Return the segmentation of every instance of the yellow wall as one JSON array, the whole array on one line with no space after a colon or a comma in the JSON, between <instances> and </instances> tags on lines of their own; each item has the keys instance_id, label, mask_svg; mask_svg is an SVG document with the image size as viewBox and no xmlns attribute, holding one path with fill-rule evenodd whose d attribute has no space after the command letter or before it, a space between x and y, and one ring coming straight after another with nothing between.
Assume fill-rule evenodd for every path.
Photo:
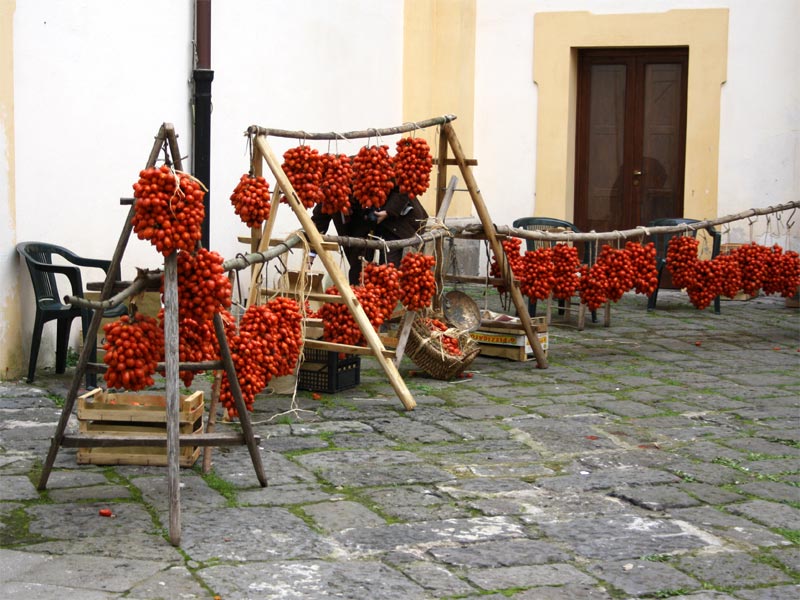
<instances>
[{"instance_id":1,"label":"yellow wall","mask_svg":"<svg viewBox=\"0 0 800 600\"><path fill-rule=\"evenodd\" d=\"M0 192L0 238L3 258L0 264L0 276L3 280L3 288L0 294L0 380L17 378L22 373L23 365L21 338L19 287L19 260L15 251L16 234L14 132L13 37L13 22L16 5L15 0L0 0L0 135L4 136L0 147L6 148L0 159L0 169L6 169L6 177L0 179L4 188Z\"/></svg>"},{"instance_id":2,"label":"yellow wall","mask_svg":"<svg viewBox=\"0 0 800 600\"><path fill-rule=\"evenodd\" d=\"M574 219L575 133L577 78L577 48L597 47L689 46L684 217L703 218L717 217L718 170L721 84L726 80L728 21L728 9L673 10L662 13L597 15L586 12L537 13L534 17L534 80L538 87L538 104L535 214L570 220Z\"/></svg>"},{"instance_id":3,"label":"yellow wall","mask_svg":"<svg viewBox=\"0 0 800 600\"><path fill-rule=\"evenodd\" d=\"M473 158L473 144L476 8L476 0L406 0L404 11L403 92L403 121L412 122L452 113L458 117L453 125L467 158ZM472 202L467 194L456 194L447 216L470 216ZM432 128L423 134L431 147L433 155L437 155L438 141L437 131ZM422 198L426 207L432 214L436 195L430 191ZM446 178L457 173L457 168L451 167ZM435 182L436 170L431 175L432 187Z\"/></svg>"}]
</instances>

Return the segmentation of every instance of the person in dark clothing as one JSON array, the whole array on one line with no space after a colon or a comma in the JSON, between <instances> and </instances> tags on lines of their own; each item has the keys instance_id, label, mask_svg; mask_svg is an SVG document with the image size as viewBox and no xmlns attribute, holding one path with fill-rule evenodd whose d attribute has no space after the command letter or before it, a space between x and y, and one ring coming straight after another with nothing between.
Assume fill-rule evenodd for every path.
<instances>
[{"instance_id":1,"label":"person in dark clothing","mask_svg":"<svg viewBox=\"0 0 800 600\"><path fill-rule=\"evenodd\" d=\"M406 239L414 237L428 218L428 214L417 198L411 198L407 195L400 192L398 188L394 188L390 193L383 207L373 212L378 225L376 234L386 241ZM388 250L386 261L399 267L403 254L403 248Z\"/></svg>"},{"instance_id":2,"label":"person in dark clothing","mask_svg":"<svg viewBox=\"0 0 800 600\"><path fill-rule=\"evenodd\" d=\"M311 219L321 234L325 235L332 221L338 237L348 237L367 238L372 234L376 224L368 219L368 212L359 205L355 198L351 198L350 212L346 214L339 212L332 214L323 213L321 204L315 205L311 215ZM346 258L349 264L348 279L351 286L360 283L360 276L362 268L362 259L369 251L364 248L342 246Z\"/></svg>"},{"instance_id":3,"label":"person in dark clothing","mask_svg":"<svg viewBox=\"0 0 800 600\"><path fill-rule=\"evenodd\" d=\"M376 236L387 241L412 238L427 219L428 215L419 200L400 193L396 187L390 193L383 207L377 210L365 209L352 196L350 213L346 215L339 212L332 215L323 213L321 204L317 204L312 211L311 218L320 233L325 234L332 220L338 236L347 237L366 238ZM358 247L342 246L349 265L348 279L351 285L359 284L363 258L372 256L373 250ZM403 253L403 247L387 251L381 250L381 262L388 262L399 268Z\"/></svg>"}]
</instances>

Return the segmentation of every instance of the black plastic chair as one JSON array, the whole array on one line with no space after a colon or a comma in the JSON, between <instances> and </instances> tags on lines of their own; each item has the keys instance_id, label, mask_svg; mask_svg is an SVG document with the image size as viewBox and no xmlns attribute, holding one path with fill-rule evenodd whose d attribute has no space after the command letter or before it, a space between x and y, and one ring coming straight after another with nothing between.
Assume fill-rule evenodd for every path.
<instances>
[{"instance_id":1,"label":"black plastic chair","mask_svg":"<svg viewBox=\"0 0 800 600\"><path fill-rule=\"evenodd\" d=\"M85 343L91 344L92 352L89 359L91 363L96 361L96 341L86 339L92 313L90 309L82 308L65 303L57 285L57 274L65 276L70 283L72 296L83 297L84 293L80 267L90 267L103 269L107 277L111 264L111 260L83 258L60 246L38 242L24 242L16 246L18 253L25 259L33 286L36 303L35 319L32 336L27 382L33 383L44 324L53 320L57 320L56 365L56 373L61 374L65 372L69 338L72 321L76 318L81 318L82 330ZM104 311L104 316L115 317L125 313L128 309L124 304ZM96 386L96 373L87 373L86 381L88 389ZM53 255L61 256L68 264L53 264Z\"/></svg>"},{"instance_id":2,"label":"black plastic chair","mask_svg":"<svg viewBox=\"0 0 800 600\"><path fill-rule=\"evenodd\" d=\"M561 229L581 233L580 229L572 223L564 220L545 217L526 217L513 220L512 227L520 229L545 231ZM594 245L590 242L579 243L575 244L579 251L579 258L583 264L591 265L594 261ZM544 247L551 247L557 243L553 241L526 239L526 250L531 251ZM536 300L529 300L529 316L536 316ZM564 300L558 300L559 314L563 314L565 304ZM591 311L592 322L597 322L597 316L596 311Z\"/></svg>"},{"instance_id":3,"label":"black plastic chair","mask_svg":"<svg viewBox=\"0 0 800 600\"><path fill-rule=\"evenodd\" d=\"M674 236L684 235L684 232L671 233L651 234L649 239L654 242L656 250L656 261L658 284L655 290L648 299L647 310L651 311L655 309L658 295L658 291L661 285L663 271L666 265L666 255L669 242ZM677 218L661 218L649 222L646 227L671 226L698 223L697 219ZM712 226L703 228L712 240L712 250L711 255L712 259L720 253L721 243L721 234ZM714 299L714 312L719 315L721 311L720 295ZM696 238L697 231L689 229L688 234Z\"/></svg>"}]
</instances>

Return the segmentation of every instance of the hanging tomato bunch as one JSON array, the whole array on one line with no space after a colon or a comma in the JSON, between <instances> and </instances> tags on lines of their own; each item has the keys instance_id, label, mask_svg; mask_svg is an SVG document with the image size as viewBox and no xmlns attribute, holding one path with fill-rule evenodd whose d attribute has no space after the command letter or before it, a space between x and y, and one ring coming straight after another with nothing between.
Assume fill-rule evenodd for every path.
<instances>
[{"instance_id":1,"label":"hanging tomato bunch","mask_svg":"<svg viewBox=\"0 0 800 600\"><path fill-rule=\"evenodd\" d=\"M273 377L288 375L294 372L302 345L302 318L295 300L279 297L264 305L250 305L240 321L238 333L230 336L228 341L242 396L246 408L252 411L256 395L262 391ZM229 380L226 373L222 378L220 390L220 401L227 411L230 418L237 417L237 412Z\"/></svg>"},{"instance_id":2,"label":"hanging tomato bunch","mask_svg":"<svg viewBox=\"0 0 800 600\"><path fill-rule=\"evenodd\" d=\"M392 158L388 153L388 146L384 145L376 146L363 146L353 159L353 193L363 208L380 209L385 203L388 196L395 184L394 179L396 175Z\"/></svg>"},{"instance_id":3,"label":"hanging tomato bunch","mask_svg":"<svg viewBox=\"0 0 800 600\"><path fill-rule=\"evenodd\" d=\"M400 300L404 307L410 311L417 311L430 306L436 290L436 283L432 269L436 263L433 256L420 253L408 252L403 257L401 261L399 278Z\"/></svg>"},{"instance_id":4,"label":"hanging tomato bunch","mask_svg":"<svg viewBox=\"0 0 800 600\"><path fill-rule=\"evenodd\" d=\"M763 287L765 294L779 294L783 297L790 297L796 294L800 283L800 258L797 252L793 251L783 251L782 247L776 244L772 248L771 258L765 282Z\"/></svg>"},{"instance_id":5,"label":"hanging tomato bunch","mask_svg":"<svg viewBox=\"0 0 800 600\"><path fill-rule=\"evenodd\" d=\"M652 241L644 245L636 242L628 241L625 246L625 250L629 257L634 276L633 279L633 287L636 293L649 296L655 291L658 285L658 272L656 266L656 250L655 245Z\"/></svg>"},{"instance_id":6,"label":"hanging tomato bunch","mask_svg":"<svg viewBox=\"0 0 800 600\"><path fill-rule=\"evenodd\" d=\"M374 263L366 263L363 273L363 284L351 288L372 326L376 330L390 317L400 298L399 271L391 264L378 265ZM358 346L365 343L361 330L344 303L325 302L319 309L319 315L323 320L323 339L332 342ZM339 295L338 289L334 285L326 290L326 294Z\"/></svg>"},{"instance_id":7,"label":"hanging tomato bunch","mask_svg":"<svg viewBox=\"0 0 800 600\"><path fill-rule=\"evenodd\" d=\"M716 274L718 279L720 294L727 297L732 298L736 296L743 287L741 267L736 256L732 254L717 255L713 260L716 265Z\"/></svg>"},{"instance_id":8,"label":"hanging tomato bunch","mask_svg":"<svg viewBox=\"0 0 800 600\"><path fill-rule=\"evenodd\" d=\"M596 263L590 267L587 265L582 265L580 279L580 288L579 292L581 301L591 311L595 311L608 301L608 280L607 265L603 263Z\"/></svg>"},{"instance_id":9,"label":"hanging tomato bunch","mask_svg":"<svg viewBox=\"0 0 800 600\"><path fill-rule=\"evenodd\" d=\"M430 176L433 162L428 143L424 138L404 137L397 141L394 162L397 182L400 192L406 194L411 198L421 195L428 189L430 182Z\"/></svg>"},{"instance_id":10,"label":"hanging tomato bunch","mask_svg":"<svg viewBox=\"0 0 800 600\"><path fill-rule=\"evenodd\" d=\"M324 195L320 187L323 176L323 165L322 158L317 150L305 145L300 145L286 151L283 156L284 160L282 167L303 206L311 209L315 204L324 200ZM286 202L285 196L281 202Z\"/></svg>"},{"instance_id":11,"label":"hanging tomato bunch","mask_svg":"<svg viewBox=\"0 0 800 600\"><path fill-rule=\"evenodd\" d=\"M633 288L635 276L632 265L629 253L624 250L611 247L610 245L604 245L601 249L600 253L597 258L595 265L600 264L604 267L604 275L606 279L606 295L608 299L613 302L617 302L621 299L625 292Z\"/></svg>"},{"instance_id":12,"label":"hanging tomato bunch","mask_svg":"<svg viewBox=\"0 0 800 600\"><path fill-rule=\"evenodd\" d=\"M179 252L177 264L179 297L178 295L179 318L191 318L198 322L210 320L215 313L224 311L231 306L232 285L222 267L224 260L218 253L201 248L194 253L188 252Z\"/></svg>"},{"instance_id":13,"label":"hanging tomato bunch","mask_svg":"<svg viewBox=\"0 0 800 600\"><path fill-rule=\"evenodd\" d=\"M208 320L199 322L192 318L182 318L179 322L179 362L184 363L196 363L215 360L219 360L219 347L212 321ZM188 370L179 370L179 376L187 388L191 386L196 372ZM163 308L159 317L163 325Z\"/></svg>"},{"instance_id":14,"label":"hanging tomato bunch","mask_svg":"<svg viewBox=\"0 0 800 600\"><path fill-rule=\"evenodd\" d=\"M519 272L514 274L520 280L520 292L532 300L543 300L549 297L555 283L553 257L553 250L549 247L545 247L530 251L526 251L518 267Z\"/></svg>"},{"instance_id":15,"label":"hanging tomato bunch","mask_svg":"<svg viewBox=\"0 0 800 600\"><path fill-rule=\"evenodd\" d=\"M558 243L552 247L553 273L553 286L552 293L555 298L563 300L571 298L578 291L580 284L580 261L577 248L568 244Z\"/></svg>"},{"instance_id":16,"label":"hanging tomato bunch","mask_svg":"<svg viewBox=\"0 0 800 600\"><path fill-rule=\"evenodd\" d=\"M201 183L189 175L172 169L164 164L159 168L152 167L141 171L137 182L133 185L135 201L132 222L133 230L140 239L149 241L162 255L167 256L177 249L193 251L202 237L202 224L205 213L203 202L205 194Z\"/></svg>"},{"instance_id":17,"label":"hanging tomato bunch","mask_svg":"<svg viewBox=\"0 0 800 600\"><path fill-rule=\"evenodd\" d=\"M322 213L327 214L334 214L338 212L349 214L351 205L350 198L352 191L353 169L351 159L345 154L323 154L322 159L322 176L320 187L322 194Z\"/></svg>"},{"instance_id":18,"label":"hanging tomato bunch","mask_svg":"<svg viewBox=\"0 0 800 600\"><path fill-rule=\"evenodd\" d=\"M120 388L137 391L153 385L154 381L152 375L157 371L157 364L164 354L164 338L163 331L154 318L138 313L132 316L123 315L116 321L104 325L103 329L106 340L104 347L105 353L103 359L108 368L104 375L104 380L109 388Z\"/></svg>"},{"instance_id":19,"label":"hanging tomato bunch","mask_svg":"<svg viewBox=\"0 0 800 600\"><path fill-rule=\"evenodd\" d=\"M696 272L698 260L698 254L699 242L696 238L688 236L676 236L671 238L668 244L666 256L666 265L672 276L673 283L679 288L687 287L690 283L696 279Z\"/></svg>"},{"instance_id":20,"label":"hanging tomato bunch","mask_svg":"<svg viewBox=\"0 0 800 600\"><path fill-rule=\"evenodd\" d=\"M507 237L500 242L509 268L516 279L519 279L523 269L522 264L521 246L522 242L521 238ZM491 277L498 278L502 277L503 273L497 258L493 256L490 264L489 271ZM496 289L502 294L508 291L502 284L495 284Z\"/></svg>"},{"instance_id":21,"label":"hanging tomato bunch","mask_svg":"<svg viewBox=\"0 0 800 600\"><path fill-rule=\"evenodd\" d=\"M262 177L256 177L249 174L243 174L229 199L234 207L235 212L246 225L251 228L260 227L269 218L271 197L269 183Z\"/></svg>"},{"instance_id":22,"label":"hanging tomato bunch","mask_svg":"<svg viewBox=\"0 0 800 600\"><path fill-rule=\"evenodd\" d=\"M715 298L720 295L722 288L718 266L718 262L714 260L697 260L696 264L693 268L693 278L687 282L686 291L691 303L698 309L702 310L708 307Z\"/></svg>"}]
</instances>

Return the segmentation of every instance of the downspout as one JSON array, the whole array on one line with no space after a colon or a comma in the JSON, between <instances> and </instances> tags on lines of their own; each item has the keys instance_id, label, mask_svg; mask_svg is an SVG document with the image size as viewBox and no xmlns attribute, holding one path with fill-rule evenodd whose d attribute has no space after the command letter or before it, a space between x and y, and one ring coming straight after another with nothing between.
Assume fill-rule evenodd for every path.
<instances>
[{"instance_id":1,"label":"downspout","mask_svg":"<svg viewBox=\"0 0 800 600\"><path fill-rule=\"evenodd\" d=\"M194 93L193 101L194 109L192 168L192 175L199 180L210 190L210 144L212 104L211 99L211 90L214 73L211 69L211 0L195 0L195 63L193 71ZM205 216L203 221L201 243L204 248L210 248L210 191L205 194L204 200Z\"/></svg>"}]
</instances>

